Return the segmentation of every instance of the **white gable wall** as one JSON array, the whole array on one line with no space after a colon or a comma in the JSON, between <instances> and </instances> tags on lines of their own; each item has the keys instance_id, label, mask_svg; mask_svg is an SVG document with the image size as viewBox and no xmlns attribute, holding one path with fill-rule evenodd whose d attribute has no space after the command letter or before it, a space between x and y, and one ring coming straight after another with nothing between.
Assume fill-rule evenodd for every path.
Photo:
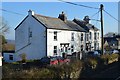
<instances>
[{"instance_id":1,"label":"white gable wall","mask_svg":"<svg viewBox=\"0 0 120 80\"><path fill-rule=\"evenodd\" d=\"M23 53L25 53L28 60L31 59L39 59L44 56L46 56L46 28L31 16L29 14L29 16L15 31L15 42L16 50L15 48L16 54L16 60L20 60L20 56L19 55ZM32 32L32 37L29 37L30 32Z\"/></svg>"}]
</instances>

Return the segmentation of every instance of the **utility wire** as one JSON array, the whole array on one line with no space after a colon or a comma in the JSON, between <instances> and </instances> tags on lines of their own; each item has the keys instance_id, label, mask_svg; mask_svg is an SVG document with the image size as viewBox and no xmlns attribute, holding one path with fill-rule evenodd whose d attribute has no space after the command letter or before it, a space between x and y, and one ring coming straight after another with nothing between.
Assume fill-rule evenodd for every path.
<instances>
[{"instance_id":1,"label":"utility wire","mask_svg":"<svg viewBox=\"0 0 120 80\"><path fill-rule=\"evenodd\" d=\"M120 21L113 16L105 10L102 10L112 18L120 23Z\"/></svg>"},{"instance_id":2,"label":"utility wire","mask_svg":"<svg viewBox=\"0 0 120 80\"><path fill-rule=\"evenodd\" d=\"M19 15L24 16L24 15L16 12L10 11L4 9L0 9L0 10L10 13Z\"/></svg>"},{"instance_id":3,"label":"utility wire","mask_svg":"<svg viewBox=\"0 0 120 80\"><path fill-rule=\"evenodd\" d=\"M100 10L94 14L89 18L91 18L98 14L100 11Z\"/></svg>"},{"instance_id":4,"label":"utility wire","mask_svg":"<svg viewBox=\"0 0 120 80\"><path fill-rule=\"evenodd\" d=\"M98 19L100 23L101 22L100 19L100 17L98 13L96 19L97 17L97 21ZM97 27L98 23L96 20L96 25ZM100 13L100 10L99 11Z\"/></svg>"},{"instance_id":5,"label":"utility wire","mask_svg":"<svg viewBox=\"0 0 120 80\"><path fill-rule=\"evenodd\" d=\"M98 14L99 15L100 10L94 14L90 17L90 21L91 20L98 22L99 21L100 23L100 20L96 19L94 19L92 18Z\"/></svg>"},{"instance_id":6,"label":"utility wire","mask_svg":"<svg viewBox=\"0 0 120 80\"><path fill-rule=\"evenodd\" d=\"M98 8L89 6L78 4L66 1L62 0L57 0L63 2L74 5L83 7L87 8L96 9L100 9Z\"/></svg>"}]
</instances>

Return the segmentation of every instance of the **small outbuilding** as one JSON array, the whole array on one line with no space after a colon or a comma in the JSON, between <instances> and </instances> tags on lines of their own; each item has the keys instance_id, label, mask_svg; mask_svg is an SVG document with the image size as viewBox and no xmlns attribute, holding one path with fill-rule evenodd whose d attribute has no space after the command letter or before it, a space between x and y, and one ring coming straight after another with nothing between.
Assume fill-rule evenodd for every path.
<instances>
[{"instance_id":1,"label":"small outbuilding","mask_svg":"<svg viewBox=\"0 0 120 80\"><path fill-rule=\"evenodd\" d=\"M3 54L3 58L4 62L14 62L15 60L15 51L4 51Z\"/></svg>"}]
</instances>

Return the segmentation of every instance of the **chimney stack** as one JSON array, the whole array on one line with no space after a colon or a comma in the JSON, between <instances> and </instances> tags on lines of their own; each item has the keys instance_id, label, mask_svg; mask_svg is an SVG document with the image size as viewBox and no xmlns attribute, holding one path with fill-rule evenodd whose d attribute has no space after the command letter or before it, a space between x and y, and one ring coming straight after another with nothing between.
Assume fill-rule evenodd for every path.
<instances>
[{"instance_id":1,"label":"chimney stack","mask_svg":"<svg viewBox=\"0 0 120 80\"><path fill-rule=\"evenodd\" d=\"M66 22L67 18L63 11L61 12L63 13L59 14L59 17L58 18L65 22Z\"/></svg>"},{"instance_id":2,"label":"chimney stack","mask_svg":"<svg viewBox=\"0 0 120 80\"><path fill-rule=\"evenodd\" d=\"M34 15L34 11L30 10L28 11L28 15Z\"/></svg>"},{"instance_id":3,"label":"chimney stack","mask_svg":"<svg viewBox=\"0 0 120 80\"><path fill-rule=\"evenodd\" d=\"M89 20L89 16L85 16L83 20L87 23L89 23L90 19Z\"/></svg>"}]
</instances>

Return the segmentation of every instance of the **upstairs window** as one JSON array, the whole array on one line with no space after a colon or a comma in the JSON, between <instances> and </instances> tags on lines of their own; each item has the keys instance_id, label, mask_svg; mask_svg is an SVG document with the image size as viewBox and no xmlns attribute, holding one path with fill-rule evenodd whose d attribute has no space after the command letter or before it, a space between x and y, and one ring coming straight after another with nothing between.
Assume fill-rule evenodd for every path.
<instances>
[{"instance_id":1,"label":"upstairs window","mask_svg":"<svg viewBox=\"0 0 120 80\"><path fill-rule=\"evenodd\" d=\"M30 27L28 29L28 43L31 43L32 33L32 31Z\"/></svg>"},{"instance_id":2,"label":"upstairs window","mask_svg":"<svg viewBox=\"0 0 120 80\"><path fill-rule=\"evenodd\" d=\"M95 41L97 39L97 35L95 31L94 36Z\"/></svg>"},{"instance_id":3,"label":"upstairs window","mask_svg":"<svg viewBox=\"0 0 120 80\"><path fill-rule=\"evenodd\" d=\"M57 31L54 31L54 41L57 41Z\"/></svg>"},{"instance_id":4,"label":"upstairs window","mask_svg":"<svg viewBox=\"0 0 120 80\"><path fill-rule=\"evenodd\" d=\"M90 31L90 41L92 38L92 33Z\"/></svg>"},{"instance_id":5,"label":"upstairs window","mask_svg":"<svg viewBox=\"0 0 120 80\"><path fill-rule=\"evenodd\" d=\"M56 54L57 56L57 46L54 46L54 52L53 50L55 56Z\"/></svg>"},{"instance_id":6,"label":"upstairs window","mask_svg":"<svg viewBox=\"0 0 120 80\"><path fill-rule=\"evenodd\" d=\"M13 55L9 55L9 60L13 60Z\"/></svg>"},{"instance_id":7,"label":"upstairs window","mask_svg":"<svg viewBox=\"0 0 120 80\"><path fill-rule=\"evenodd\" d=\"M90 40L89 39L89 34L86 34L86 41Z\"/></svg>"},{"instance_id":8,"label":"upstairs window","mask_svg":"<svg viewBox=\"0 0 120 80\"><path fill-rule=\"evenodd\" d=\"M81 35L81 41L83 41L83 32Z\"/></svg>"},{"instance_id":9,"label":"upstairs window","mask_svg":"<svg viewBox=\"0 0 120 80\"><path fill-rule=\"evenodd\" d=\"M99 38L99 32L98 34L98 40Z\"/></svg>"},{"instance_id":10,"label":"upstairs window","mask_svg":"<svg viewBox=\"0 0 120 80\"><path fill-rule=\"evenodd\" d=\"M29 33L29 38L33 37L32 36L32 32L30 27L28 31Z\"/></svg>"},{"instance_id":11,"label":"upstairs window","mask_svg":"<svg viewBox=\"0 0 120 80\"><path fill-rule=\"evenodd\" d=\"M71 41L74 41L74 33L71 33Z\"/></svg>"}]
</instances>

